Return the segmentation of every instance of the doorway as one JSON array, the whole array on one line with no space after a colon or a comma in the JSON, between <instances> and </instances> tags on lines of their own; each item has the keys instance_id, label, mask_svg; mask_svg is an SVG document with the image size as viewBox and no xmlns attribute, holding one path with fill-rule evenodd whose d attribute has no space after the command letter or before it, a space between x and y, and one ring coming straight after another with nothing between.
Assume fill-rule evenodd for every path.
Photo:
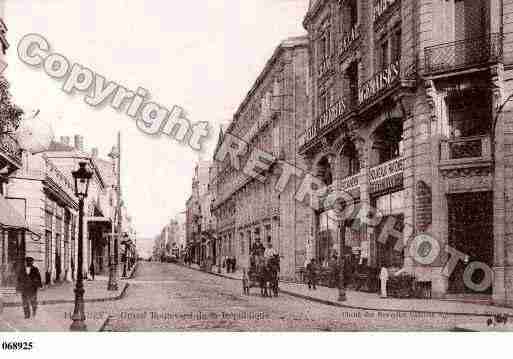
<instances>
[{"instance_id":1,"label":"doorway","mask_svg":"<svg viewBox=\"0 0 513 359\"><path fill-rule=\"evenodd\" d=\"M468 193L449 195L448 200L449 245L468 256L468 263L476 261L484 263L491 267L493 266L493 192L477 192L473 193ZM449 293L463 293L476 294L476 292L464 285L463 275L467 265L460 260L449 279ZM480 283L484 277L484 272L478 269L471 278L475 284ZM491 287L485 292L479 294L491 294Z\"/></svg>"}]
</instances>

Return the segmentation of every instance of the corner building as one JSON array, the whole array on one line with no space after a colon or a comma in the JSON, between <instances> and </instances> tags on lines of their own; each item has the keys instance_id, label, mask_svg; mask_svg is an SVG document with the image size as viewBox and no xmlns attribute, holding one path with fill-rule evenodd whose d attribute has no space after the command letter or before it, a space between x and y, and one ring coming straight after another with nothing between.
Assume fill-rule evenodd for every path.
<instances>
[{"instance_id":1,"label":"corner building","mask_svg":"<svg viewBox=\"0 0 513 359\"><path fill-rule=\"evenodd\" d=\"M310 101L313 117L299 143L299 150L311 172L321 178L328 187L350 193L358 207L367 206L380 210L384 217L380 222L356 226L349 221L340 226L330 220L328 207L310 211L311 236L306 249L312 257L324 258L342 241L355 260L377 270L384 266L392 272L404 268L430 287L433 297L486 295L496 303L513 304L513 213L512 209L513 124L510 101L497 113L510 94L513 58L511 13L513 9L513 1L483 0L312 0L303 23L309 37ZM403 250L394 250L394 241L376 241L386 228L388 222L403 235L403 245L414 235L427 232L441 244L442 258L430 265L421 265L412 259L407 245ZM479 261L493 269L493 285L486 291L476 291L463 284L465 261L460 260L450 277L442 270L449 257L445 250L446 245L466 254L467 263Z\"/></svg>"},{"instance_id":2,"label":"corner building","mask_svg":"<svg viewBox=\"0 0 513 359\"><path fill-rule=\"evenodd\" d=\"M219 246L218 254L235 256L238 268L249 266L250 248L257 238L266 246L270 242L279 253L281 258L280 278L294 279L298 277L306 257L305 239L308 231L308 211L305 205L296 201L294 196L301 183L301 179L293 177L282 192L277 191L275 187L280 175L280 162L285 162L299 169L305 169L304 159L298 155L297 140L304 131L309 111L307 98L308 42L306 37L288 38L279 45L234 115L233 120L225 131L221 131L214 159L227 133L248 142L248 151L241 158L242 167L240 171L235 169L225 162L214 161L215 168L212 172L211 183L215 196L212 206ZM276 160L269 170L262 174L265 178L265 183L244 174L242 170L254 148L273 155Z\"/></svg>"}]
</instances>

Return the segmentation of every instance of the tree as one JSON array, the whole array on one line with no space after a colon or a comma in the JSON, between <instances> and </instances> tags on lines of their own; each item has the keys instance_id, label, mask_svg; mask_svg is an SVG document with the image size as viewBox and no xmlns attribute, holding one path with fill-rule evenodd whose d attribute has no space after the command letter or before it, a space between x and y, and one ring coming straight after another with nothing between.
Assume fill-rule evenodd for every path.
<instances>
[{"instance_id":1,"label":"tree","mask_svg":"<svg viewBox=\"0 0 513 359\"><path fill-rule=\"evenodd\" d=\"M23 113L23 110L16 105L12 103L12 96L9 91L10 85L6 78L0 75L0 130L2 133L8 131L8 132L15 131L19 127Z\"/></svg>"}]
</instances>

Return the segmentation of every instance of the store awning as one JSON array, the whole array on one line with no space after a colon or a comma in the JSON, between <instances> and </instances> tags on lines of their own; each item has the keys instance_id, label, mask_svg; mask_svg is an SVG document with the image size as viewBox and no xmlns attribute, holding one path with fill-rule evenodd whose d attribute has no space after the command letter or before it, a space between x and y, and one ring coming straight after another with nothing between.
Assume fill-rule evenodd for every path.
<instances>
[{"instance_id":1,"label":"store awning","mask_svg":"<svg viewBox=\"0 0 513 359\"><path fill-rule=\"evenodd\" d=\"M0 227L28 229L28 225L25 220L8 201L8 200L1 196L0 197Z\"/></svg>"}]
</instances>

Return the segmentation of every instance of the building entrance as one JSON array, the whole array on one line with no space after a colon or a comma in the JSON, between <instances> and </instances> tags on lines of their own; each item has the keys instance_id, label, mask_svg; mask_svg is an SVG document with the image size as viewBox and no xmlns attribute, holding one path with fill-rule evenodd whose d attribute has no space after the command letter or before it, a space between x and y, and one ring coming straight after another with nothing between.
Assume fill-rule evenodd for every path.
<instances>
[{"instance_id":1,"label":"building entrance","mask_svg":"<svg viewBox=\"0 0 513 359\"><path fill-rule=\"evenodd\" d=\"M468 256L465 261L466 263L460 261L451 275L449 279L449 293L476 293L466 286L463 279L463 275L467 264L476 261L483 262L492 268L493 262L493 192L478 192L450 195L448 198L448 205L449 245ZM477 284L481 282L484 277L484 272L480 270L476 270L471 280ZM491 288L486 292L480 294L491 294Z\"/></svg>"}]
</instances>

